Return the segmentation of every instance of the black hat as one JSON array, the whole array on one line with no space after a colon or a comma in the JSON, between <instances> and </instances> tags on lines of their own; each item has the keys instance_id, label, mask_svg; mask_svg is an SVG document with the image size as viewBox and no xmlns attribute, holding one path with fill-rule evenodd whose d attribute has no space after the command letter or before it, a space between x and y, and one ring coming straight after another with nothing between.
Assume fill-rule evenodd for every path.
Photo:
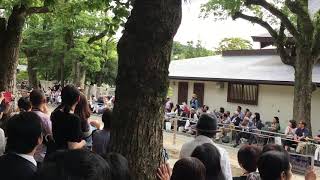
<instances>
[{"instance_id":1,"label":"black hat","mask_svg":"<svg viewBox=\"0 0 320 180\"><path fill-rule=\"evenodd\" d=\"M205 113L200 116L200 117L195 128L196 130L200 132L211 133L220 132L217 129L218 125L217 123L217 119L214 115L210 115Z\"/></svg>"}]
</instances>

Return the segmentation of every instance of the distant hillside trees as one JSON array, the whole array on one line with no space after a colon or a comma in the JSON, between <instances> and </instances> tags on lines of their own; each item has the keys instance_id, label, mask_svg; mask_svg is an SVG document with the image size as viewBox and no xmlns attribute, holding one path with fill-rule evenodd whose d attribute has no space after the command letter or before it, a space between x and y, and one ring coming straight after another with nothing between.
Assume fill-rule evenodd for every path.
<instances>
[{"instance_id":1,"label":"distant hillside trees","mask_svg":"<svg viewBox=\"0 0 320 180\"><path fill-rule=\"evenodd\" d=\"M207 48L203 47L202 42L198 40L196 44L192 41L188 41L186 46L180 43L175 41L173 44L172 55L172 60L188 59L191 58L200 57L211 56L215 54L214 51L206 49Z\"/></svg>"}]
</instances>

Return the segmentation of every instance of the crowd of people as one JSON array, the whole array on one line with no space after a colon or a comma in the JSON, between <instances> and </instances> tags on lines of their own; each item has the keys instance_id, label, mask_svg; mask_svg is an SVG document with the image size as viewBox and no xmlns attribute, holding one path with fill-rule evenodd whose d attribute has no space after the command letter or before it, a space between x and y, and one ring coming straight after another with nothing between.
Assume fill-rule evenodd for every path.
<instances>
[{"instance_id":1,"label":"crowd of people","mask_svg":"<svg viewBox=\"0 0 320 180\"><path fill-rule=\"evenodd\" d=\"M127 159L120 154L110 152L110 137L112 116L112 110L105 108L102 117L103 124L90 119L91 112L89 103L85 96L74 86L68 85L61 90L61 104L49 115L46 96L42 90L33 90L28 97L21 97L18 103L19 111L10 113L6 109L8 102L4 102L5 106L1 107L0 130L0 178L4 180L74 180L78 179L93 180L131 180L130 168ZM180 157L172 169L166 164L161 165L155 175L161 180L229 180L233 179L266 180L288 180L292 179L291 167L288 154L283 147L266 145L262 150L252 145L242 146L238 153L238 160L240 165L244 170L244 175L235 178L232 174L228 152L212 141L219 131L218 125L221 120L209 113L201 113L195 126L196 136L194 140L183 145L180 153ZM313 180L317 178L311 166L306 174L306 180ZM4 101L3 91L0 95L0 103Z\"/></svg>"},{"instance_id":2,"label":"crowd of people","mask_svg":"<svg viewBox=\"0 0 320 180\"><path fill-rule=\"evenodd\" d=\"M61 104L49 115L47 104L47 98L44 92L40 90L32 90L28 97L21 97L18 101L18 111L9 110L13 102L5 102L4 91L0 95L1 108L0 117L0 156L0 169L6 173L1 173L1 179L16 180L31 179L35 178L35 174L38 170L41 177L49 177L50 173L61 171L65 168L72 168L74 161L78 161L81 166L88 167L97 168L108 161L112 161L113 165L124 165L123 162L114 162L125 158L118 154L106 154L109 146L112 114L110 109L103 110L102 120L103 124L95 120L90 120L91 111L87 99L78 89L73 86L68 85L61 90ZM62 176L72 176L72 174L58 174L50 178L55 179L69 179ZM71 163L60 162L69 158ZM102 169L101 172L105 172L109 175L108 169ZM97 160L97 162L90 164L90 160ZM105 167L111 168L111 164L106 164ZM105 160L101 157L97 154L105 156ZM89 164L81 164L83 161ZM91 172L87 171L89 176ZM96 172L95 169L90 171ZM68 172L72 173L78 172Z\"/></svg>"},{"instance_id":3,"label":"crowd of people","mask_svg":"<svg viewBox=\"0 0 320 180\"><path fill-rule=\"evenodd\" d=\"M109 109L113 109L115 101L115 97L113 96L101 96L98 98L96 98L93 94L89 100L89 102L90 108L93 113L101 114L105 108Z\"/></svg>"},{"instance_id":4,"label":"crowd of people","mask_svg":"<svg viewBox=\"0 0 320 180\"><path fill-rule=\"evenodd\" d=\"M210 111L207 105L200 106L199 100L198 100L196 95L194 94L188 105L188 104L184 102L180 106L178 103L175 107L168 96L165 106L167 121L171 121L171 117L180 117L177 128L182 127L186 133L187 132L194 134L193 128L202 114L209 114L216 117L218 119L218 123L220 127L220 131L216 137L217 140L221 139L223 142L227 143L235 141L234 148L240 145L242 140L247 140L248 144L257 144L260 139L265 146L268 143L275 143L274 137L282 137L282 144L286 150L291 150L300 153L302 148L299 146L305 146L305 142L308 141L314 143L320 143L320 135L313 137L310 136L309 129L306 128L307 123L302 120L298 122L294 120L289 120L284 132L281 132L280 121L279 117L275 116L273 117L272 121L267 121L263 122L259 112L252 112L248 109L242 110L242 106L238 106L232 116L230 111L225 111L225 108L221 107L218 111Z\"/></svg>"},{"instance_id":5,"label":"crowd of people","mask_svg":"<svg viewBox=\"0 0 320 180\"><path fill-rule=\"evenodd\" d=\"M199 119L195 127L196 133L196 138L190 142L184 144L180 152L180 160L177 161L172 170L170 168L168 164L164 164L159 167L157 175L160 180L240 180L288 180L292 179L292 169L288 153L282 146L274 144L267 144L262 149L254 145L245 145L240 148L237 155L239 164L243 171L243 175L234 177L232 174L230 163L229 156L225 149L214 143L212 139L214 138L219 131L218 126L218 120L216 117L209 114L202 114ZM306 180L316 179L316 175L313 167L309 167L305 175Z\"/></svg>"}]
</instances>

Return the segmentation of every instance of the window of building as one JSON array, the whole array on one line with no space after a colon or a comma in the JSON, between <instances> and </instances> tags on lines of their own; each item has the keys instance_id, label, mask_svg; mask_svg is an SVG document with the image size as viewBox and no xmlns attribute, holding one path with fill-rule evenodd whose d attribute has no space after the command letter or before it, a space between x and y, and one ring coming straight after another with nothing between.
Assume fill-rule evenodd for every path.
<instances>
[{"instance_id":1,"label":"window of building","mask_svg":"<svg viewBox=\"0 0 320 180\"><path fill-rule=\"evenodd\" d=\"M228 83L228 93L227 102L236 103L246 104L253 105L258 105L258 98L259 86L256 84L252 84L234 83Z\"/></svg>"}]
</instances>

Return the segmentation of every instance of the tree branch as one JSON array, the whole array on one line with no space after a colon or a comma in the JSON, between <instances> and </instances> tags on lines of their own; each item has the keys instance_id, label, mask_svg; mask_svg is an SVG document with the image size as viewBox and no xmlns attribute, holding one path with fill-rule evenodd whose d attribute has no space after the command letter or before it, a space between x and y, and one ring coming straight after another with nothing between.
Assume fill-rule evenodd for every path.
<instances>
[{"instance_id":1,"label":"tree branch","mask_svg":"<svg viewBox=\"0 0 320 180\"><path fill-rule=\"evenodd\" d=\"M289 9L292 13L296 14L299 18L303 20L303 22L305 22L309 24L312 24L312 20L311 20L310 16L307 11L304 10L300 2L298 1L285 0L285 4Z\"/></svg>"},{"instance_id":2,"label":"tree branch","mask_svg":"<svg viewBox=\"0 0 320 180\"><path fill-rule=\"evenodd\" d=\"M91 37L87 42L89 44L91 44L98 40L99 40L106 36L106 35L108 31L106 30L105 30L96 36Z\"/></svg>"},{"instance_id":3,"label":"tree branch","mask_svg":"<svg viewBox=\"0 0 320 180\"><path fill-rule=\"evenodd\" d=\"M37 14L42 13L46 13L50 12L49 8L47 7L31 7L26 10L27 15Z\"/></svg>"},{"instance_id":4,"label":"tree branch","mask_svg":"<svg viewBox=\"0 0 320 180\"><path fill-rule=\"evenodd\" d=\"M286 46L286 42L285 27L283 23L281 23L278 38L276 39L276 43L277 49L283 63L288 65L293 66L295 65L295 56L294 58L293 53L289 54L286 49L285 46Z\"/></svg>"},{"instance_id":5,"label":"tree branch","mask_svg":"<svg viewBox=\"0 0 320 180\"><path fill-rule=\"evenodd\" d=\"M273 29L268 23L264 21L260 18L252 16L246 15L240 12L236 12L232 17L234 19L240 18L259 25L266 29L275 40L275 43L277 47L277 49L283 63L289 65L294 66L294 58L288 54L288 53L285 47L286 44L285 43L286 37L284 31L285 31L285 27L284 24L281 23L279 34L278 34L276 30Z\"/></svg>"},{"instance_id":6,"label":"tree branch","mask_svg":"<svg viewBox=\"0 0 320 180\"><path fill-rule=\"evenodd\" d=\"M264 21L260 18L252 16L246 15L240 12L236 12L232 17L234 20L238 18L240 18L248 21L254 23L258 24L267 30L274 39L277 39L278 38L278 34L277 33L271 26L271 25Z\"/></svg>"},{"instance_id":7,"label":"tree branch","mask_svg":"<svg viewBox=\"0 0 320 180\"><path fill-rule=\"evenodd\" d=\"M269 3L265 0L246 0L245 3L246 6L254 5L258 5L264 8L270 12L272 14L278 18L279 18L286 28L296 40L301 40L302 38L296 27L295 27L285 14L271 4Z\"/></svg>"},{"instance_id":8,"label":"tree branch","mask_svg":"<svg viewBox=\"0 0 320 180\"><path fill-rule=\"evenodd\" d=\"M310 41L313 41L314 31L316 27L315 27L309 14L307 10L304 9L302 4L301 1L299 1L285 0L285 3L291 12L297 15L298 23L297 21L298 26L297 28L299 32L301 32L303 39L305 39L305 42L309 42L310 45Z\"/></svg>"},{"instance_id":9,"label":"tree branch","mask_svg":"<svg viewBox=\"0 0 320 180\"><path fill-rule=\"evenodd\" d=\"M314 36L312 42L312 55L318 57L319 57L318 59L319 59L318 61L320 61L320 45L320 40L319 42L320 37L320 12L318 12L319 15L316 17L315 22L315 29Z\"/></svg>"}]
</instances>

